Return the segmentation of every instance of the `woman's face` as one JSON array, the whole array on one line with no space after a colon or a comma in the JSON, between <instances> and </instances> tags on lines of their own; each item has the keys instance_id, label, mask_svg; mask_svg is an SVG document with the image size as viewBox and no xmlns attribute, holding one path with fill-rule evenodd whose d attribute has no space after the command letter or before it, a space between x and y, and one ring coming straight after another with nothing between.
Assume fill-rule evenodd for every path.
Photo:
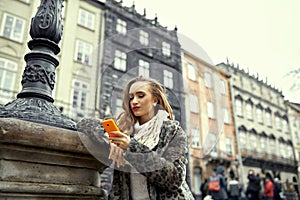
<instances>
[{"instance_id":1,"label":"woman's face","mask_svg":"<svg viewBox=\"0 0 300 200\"><path fill-rule=\"evenodd\" d=\"M150 120L154 115L154 105L156 105L157 101L157 100L153 95L150 88L149 83L140 81L141 82L135 82L135 83L131 85L129 92L130 106L130 108L135 116L140 118L139 119L139 123L142 124Z\"/></svg>"}]
</instances>

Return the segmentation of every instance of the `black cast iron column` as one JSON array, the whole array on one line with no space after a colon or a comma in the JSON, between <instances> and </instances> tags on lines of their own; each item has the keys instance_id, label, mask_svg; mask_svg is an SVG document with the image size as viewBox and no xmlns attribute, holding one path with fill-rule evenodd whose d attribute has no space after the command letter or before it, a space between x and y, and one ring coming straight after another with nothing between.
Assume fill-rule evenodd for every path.
<instances>
[{"instance_id":1,"label":"black cast iron column","mask_svg":"<svg viewBox=\"0 0 300 200\"><path fill-rule=\"evenodd\" d=\"M41 0L41 2L36 15L32 18L30 30L30 35L32 40L28 42L28 46L31 51L25 55L26 66L22 78L22 91L18 94L16 99L2 107L0 107L0 118L16 118L64 128L75 130L76 126L74 122L66 116L62 114L60 110L53 105L52 90L54 89L55 81L55 70L59 63L56 56L60 51L58 44L61 39L63 26L61 21L62 19L61 13L62 15L63 0Z\"/></svg>"}]
</instances>

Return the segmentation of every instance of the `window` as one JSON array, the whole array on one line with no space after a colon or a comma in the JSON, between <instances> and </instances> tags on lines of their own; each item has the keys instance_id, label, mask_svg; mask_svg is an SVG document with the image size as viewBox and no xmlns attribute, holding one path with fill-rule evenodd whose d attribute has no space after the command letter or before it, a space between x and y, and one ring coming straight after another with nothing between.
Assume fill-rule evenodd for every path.
<instances>
[{"instance_id":1,"label":"window","mask_svg":"<svg viewBox=\"0 0 300 200\"><path fill-rule=\"evenodd\" d=\"M192 131L191 135L192 133L192 147L195 148L200 148L200 130L197 128L192 128L191 133Z\"/></svg>"},{"instance_id":2,"label":"window","mask_svg":"<svg viewBox=\"0 0 300 200\"><path fill-rule=\"evenodd\" d=\"M199 111L199 104L197 95L193 94L190 94L190 98L189 96L190 102L190 112L198 113Z\"/></svg>"},{"instance_id":3,"label":"window","mask_svg":"<svg viewBox=\"0 0 300 200\"><path fill-rule=\"evenodd\" d=\"M277 130L281 130L281 120L279 116L277 114L275 117L275 125Z\"/></svg>"},{"instance_id":4,"label":"window","mask_svg":"<svg viewBox=\"0 0 300 200\"><path fill-rule=\"evenodd\" d=\"M6 59L0 58L0 104L4 104L8 103L8 101L12 100L16 73L17 67L17 63L14 62Z\"/></svg>"},{"instance_id":5,"label":"window","mask_svg":"<svg viewBox=\"0 0 300 200\"><path fill-rule=\"evenodd\" d=\"M255 151L257 148L257 144L256 135L252 133L251 135L250 133L250 139L251 149Z\"/></svg>"},{"instance_id":6,"label":"window","mask_svg":"<svg viewBox=\"0 0 300 200\"><path fill-rule=\"evenodd\" d=\"M125 35L127 31L127 23L124 21L120 19L117 19L116 29L118 33L124 34Z\"/></svg>"},{"instance_id":7,"label":"window","mask_svg":"<svg viewBox=\"0 0 300 200\"><path fill-rule=\"evenodd\" d=\"M171 48L170 44L166 42L162 42L162 54L165 56L170 56L171 54Z\"/></svg>"},{"instance_id":8,"label":"window","mask_svg":"<svg viewBox=\"0 0 300 200\"><path fill-rule=\"evenodd\" d=\"M226 137L226 154L230 156L234 155L233 154L232 149L232 138L230 137Z\"/></svg>"},{"instance_id":9,"label":"window","mask_svg":"<svg viewBox=\"0 0 300 200\"><path fill-rule=\"evenodd\" d=\"M229 110L227 108L223 108L223 113L224 117L223 115L224 123L226 124L230 124L230 117Z\"/></svg>"},{"instance_id":10,"label":"window","mask_svg":"<svg viewBox=\"0 0 300 200\"><path fill-rule=\"evenodd\" d=\"M215 119L215 117L214 104L211 102L207 102L207 105L208 117L212 119Z\"/></svg>"},{"instance_id":11,"label":"window","mask_svg":"<svg viewBox=\"0 0 300 200\"><path fill-rule=\"evenodd\" d=\"M292 146L288 145L287 148L287 158L292 159L293 159L293 150Z\"/></svg>"},{"instance_id":12,"label":"window","mask_svg":"<svg viewBox=\"0 0 300 200\"><path fill-rule=\"evenodd\" d=\"M297 132L293 133L295 134L295 138L297 146L298 145L300 145L300 140L299 133Z\"/></svg>"},{"instance_id":13,"label":"window","mask_svg":"<svg viewBox=\"0 0 300 200\"><path fill-rule=\"evenodd\" d=\"M204 75L205 82L205 86L209 88L212 88L212 84L213 86L212 81L212 77L211 73L207 72L205 72Z\"/></svg>"},{"instance_id":14,"label":"window","mask_svg":"<svg viewBox=\"0 0 300 200\"><path fill-rule=\"evenodd\" d=\"M75 60L82 63L87 65L91 65L92 61L92 52L93 48L92 45L87 43L80 40L77 40L76 45Z\"/></svg>"},{"instance_id":15,"label":"window","mask_svg":"<svg viewBox=\"0 0 300 200\"><path fill-rule=\"evenodd\" d=\"M74 81L73 86L72 104L73 112L74 117L84 117L86 113L87 109L88 88L88 86L86 83L78 81Z\"/></svg>"},{"instance_id":16,"label":"window","mask_svg":"<svg viewBox=\"0 0 300 200\"><path fill-rule=\"evenodd\" d=\"M246 111L247 119L252 120L253 118L253 106L251 102L247 102L246 105Z\"/></svg>"},{"instance_id":17,"label":"window","mask_svg":"<svg viewBox=\"0 0 300 200\"><path fill-rule=\"evenodd\" d=\"M126 53L118 50L115 50L114 66L114 68L122 71L126 71L126 61L127 57Z\"/></svg>"},{"instance_id":18,"label":"window","mask_svg":"<svg viewBox=\"0 0 300 200\"><path fill-rule=\"evenodd\" d=\"M95 15L92 13L83 9L79 9L79 11L78 24L79 24L87 28L94 30Z\"/></svg>"},{"instance_id":19,"label":"window","mask_svg":"<svg viewBox=\"0 0 300 200\"><path fill-rule=\"evenodd\" d=\"M140 30L140 32L139 39L141 44L147 46L148 46L149 42L149 34L146 32L142 30Z\"/></svg>"},{"instance_id":20,"label":"window","mask_svg":"<svg viewBox=\"0 0 300 200\"><path fill-rule=\"evenodd\" d=\"M220 87L221 91L220 90L221 94L227 95L225 94L227 94L227 90L226 83L223 79L220 79L220 83L221 89Z\"/></svg>"},{"instance_id":21,"label":"window","mask_svg":"<svg viewBox=\"0 0 300 200\"><path fill-rule=\"evenodd\" d=\"M210 142L210 146L212 147L211 151L212 149L211 154L212 156L216 157L218 152L217 145L217 139L216 134L212 133L209 134Z\"/></svg>"},{"instance_id":22,"label":"window","mask_svg":"<svg viewBox=\"0 0 300 200\"><path fill-rule=\"evenodd\" d=\"M147 62L145 61L140 59L139 62L139 73L138 71L139 76L148 77L149 77L149 66L150 68L149 62Z\"/></svg>"},{"instance_id":23,"label":"window","mask_svg":"<svg viewBox=\"0 0 300 200\"><path fill-rule=\"evenodd\" d=\"M285 144L281 142L279 143L280 155L280 156L284 158L286 157L285 148Z\"/></svg>"},{"instance_id":24,"label":"window","mask_svg":"<svg viewBox=\"0 0 300 200\"><path fill-rule=\"evenodd\" d=\"M282 119L283 130L286 134L287 133L289 132L287 119Z\"/></svg>"},{"instance_id":25,"label":"window","mask_svg":"<svg viewBox=\"0 0 300 200\"><path fill-rule=\"evenodd\" d=\"M172 89L173 89L173 73L167 70L163 70L164 80L164 85L169 88Z\"/></svg>"},{"instance_id":26,"label":"window","mask_svg":"<svg viewBox=\"0 0 300 200\"><path fill-rule=\"evenodd\" d=\"M123 112L122 103L122 99L117 98L116 101L116 109L115 116L117 116Z\"/></svg>"},{"instance_id":27,"label":"window","mask_svg":"<svg viewBox=\"0 0 300 200\"><path fill-rule=\"evenodd\" d=\"M266 138L264 137L260 137L260 149L262 153L266 148Z\"/></svg>"},{"instance_id":28,"label":"window","mask_svg":"<svg viewBox=\"0 0 300 200\"><path fill-rule=\"evenodd\" d=\"M24 30L25 20L22 19L12 15L5 13L4 13L2 22L1 33L2 36L10 39L15 41L22 42L23 38L23 34Z\"/></svg>"},{"instance_id":29,"label":"window","mask_svg":"<svg viewBox=\"0 0 300 200\"><path fill-rule=\"evenodd\" d=\"M240 144L242 148L247 148L247 135L245 131L243 130L239 130L238 134L239 132L239 138Z\"/></svg>"},{"instance_id":30,"label":"window","mask_svg":"<svg viewBox=\"0 0 300 200\"><path fill-rule=\"evenodd\" d=\"M238 116L243 116L243 112L242 101L241 99L235 99L235 103L236 113Z\"/></svg>"},{"instance_id":31,"label":"window","mask_svg":"<svg viewBox=\"0 0 300 200\"><path fill-rule=\"evenodd\" d=\"M265 113L266 119L266 125L270 127L272 126L271 113L272 112L266 111L266 115Z\"/></svg>"},{"instance_id":32,"label":"window","mask_svg":"<svg viewBox=\"0 0 300 200\"><path fill-rule=\"evenodd\" d=\"M275 155L276 155L276 149L275 140L274 139L270 139L269 144L270 148L269 149L269 153Z\"/></svg>"},{"instance_id":33,"label":"window","mask_svg":"<svg viewBox=\"0 0 300 200\"><path fill-rule=\"evenodd\" d=\"M31 1L29 0L18 0L25 3L29 3Z\"/></svg>"},{"instance_id":34,"label":"window","mask_svg":"<svg viewBox=\"0 0 300 200\"><path fill-rule=\"evenodd\" d=\"M191 80L196 81L196 68L193 64L189 63L188 62L187 68L188 74L188 78Z\"/></svg>"},{"instance_id":35,"label":"window","mask_svg":"<svg viewBox=\"0 0 300 200\"><path fill-rule=\"evenodd\" d=\"M262 108L260 107L256 107L256 113L257 121L262 124L263 122L263 117Z\"/></svg>"}]
</instances>

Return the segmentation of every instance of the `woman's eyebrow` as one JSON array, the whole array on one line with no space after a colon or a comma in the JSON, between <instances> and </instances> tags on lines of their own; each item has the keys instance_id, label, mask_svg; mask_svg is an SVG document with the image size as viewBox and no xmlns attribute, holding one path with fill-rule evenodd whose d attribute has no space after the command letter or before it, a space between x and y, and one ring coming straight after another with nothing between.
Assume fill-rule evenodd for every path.
<instances>
[{"instance_id":1,"label":"woman's eyebrow","mask_svg":"<svg viewBox=\"0 0 300 200\"><path fill-rule=\"evenodd\" d=\"M129 95L139 94L143 93L142 94L146 93L143 91L137 91L133 93L129 93Z\"/></svg>"}]
</instances>

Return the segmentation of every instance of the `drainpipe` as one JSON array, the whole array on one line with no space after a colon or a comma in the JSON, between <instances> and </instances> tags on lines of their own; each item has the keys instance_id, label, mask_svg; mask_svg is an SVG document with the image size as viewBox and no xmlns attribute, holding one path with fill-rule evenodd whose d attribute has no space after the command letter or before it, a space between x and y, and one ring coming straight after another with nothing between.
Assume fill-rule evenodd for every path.
<instances>
[{"instance_id":1,"label":"drainpipe","mask_svg":"<svg viewBox=\"0 0 300 200\"><path fill-rule=\"evenodd\" d=\"M232 106L233 116L233 121L235 129L236 137L237 151L238 155L239 171L239 175L240 179L243 184L244 187L245 185L243 171L243 163L241 153L240 142L239 137L238 130L236 122L236 117L235 102L234 89L232 84L232 80L230 76L229 80L230 90Z\"/></svg>"}]
</instances>

